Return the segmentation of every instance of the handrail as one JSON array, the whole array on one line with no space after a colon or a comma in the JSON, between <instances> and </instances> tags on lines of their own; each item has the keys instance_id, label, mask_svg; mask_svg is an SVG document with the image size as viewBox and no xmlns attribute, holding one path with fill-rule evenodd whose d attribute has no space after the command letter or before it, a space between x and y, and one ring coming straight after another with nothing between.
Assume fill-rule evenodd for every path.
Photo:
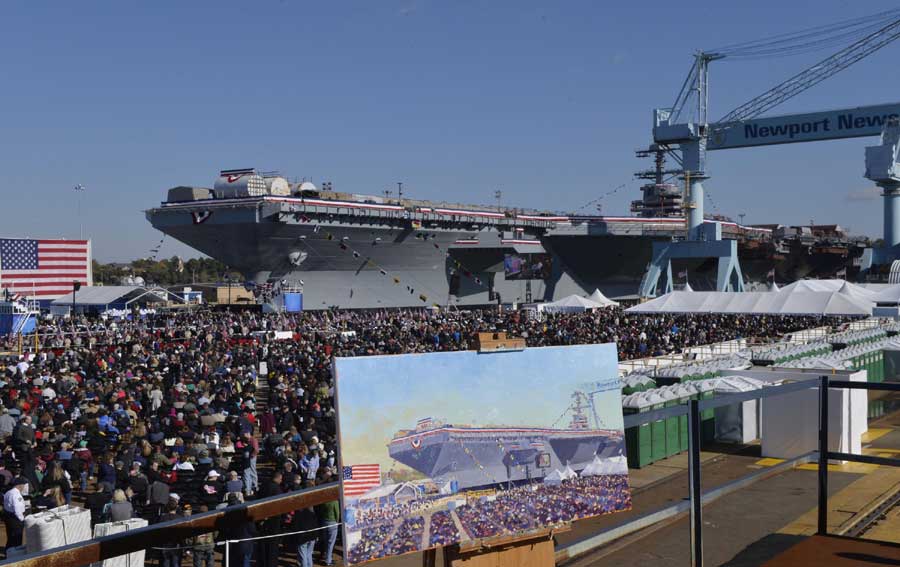
<instances>
[{"instance_id":1,"label":"handrail","mask_svg":"<svg viewBox=\"0 0 900 567\"><path fill-rule=\"evenodd\" d=\"M239 522L260 521L270 517L286 514L298 509L317 505L339 499L339 483L335 482L317 487L262 499L243 504L141 528L35 553L0 562L5 567L78 567L153 547L180 541L196 535L222 529Z\"/></svg>"},{"instance_id":2,"label":"handrail","mask_svg":"<svg viewBox=\"0 0 900 567\"><path fill-rule=\"evenodd\" d=\"M818 497L818 522L817 531L818 535L827 535L828 508L827 504L828 496L828 471L827 464L829 460L835 460L896 467L900 467L900 459L833 451L828 451L828 420L829 408L827 392L829 388L872 390L879 391L900 392L900 383L851 382L844 380L832 380L826 374L819 378L819 409L820 413L819 430Z\"/></svg>"}]
</instances>

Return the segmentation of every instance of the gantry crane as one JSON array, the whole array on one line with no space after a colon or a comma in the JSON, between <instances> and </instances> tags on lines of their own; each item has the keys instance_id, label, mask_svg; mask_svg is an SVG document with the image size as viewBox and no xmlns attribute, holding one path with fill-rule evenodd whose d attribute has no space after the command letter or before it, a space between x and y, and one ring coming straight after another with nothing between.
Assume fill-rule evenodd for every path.
<instances>
[{"instance_id":1,"label":"gantry crane","mask_svg":"<svg viewBox=\"0 0 900 567\"><path fill-rule=\"evenodd\" d=\"M678 242L654 242L652 260L639 288L641 297L655 297L661 276L666 273L665 292L672 290L671 260L681 258L718 258L717 291L743 290L743 279L737 254L737 241L721 239L721 224L704 220L704 181L709 178L706 167L706 151L879 135L887 122L900 116L900 103L764 118L758 117L900 38L900 10L892 10L862 18L752 42L743 43L708 52L699 51L674 103L670 108L654 109L653 151L665 150L679 162L684 183L687 230L686 240ZM847 41L851 43L830 56L739 106L714 123L708 123L709 93L709 64L717 60L736 57L757 58L799 53ZM891 240L890 247L899 243Z\"/></svg>"}]
</instances>

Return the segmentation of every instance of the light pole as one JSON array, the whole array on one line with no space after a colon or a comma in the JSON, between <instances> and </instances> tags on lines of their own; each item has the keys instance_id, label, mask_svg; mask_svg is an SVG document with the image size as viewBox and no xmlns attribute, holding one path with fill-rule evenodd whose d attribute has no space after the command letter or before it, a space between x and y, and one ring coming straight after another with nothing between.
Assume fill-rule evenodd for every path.
<instances>
[{"instance_id":1,"label":"light pole","mask_svg":"<svg viewBox=\"0 0 900 567\"><path fill-rule=\"evenodd\" d=\"M85 191L85 187L81 184L76 184L73 190L78 194L77 201L77 209L79 221L79 238L83 241L83 220L81 214L82 195L83 195Z\"/></svg>"}]
</instances>

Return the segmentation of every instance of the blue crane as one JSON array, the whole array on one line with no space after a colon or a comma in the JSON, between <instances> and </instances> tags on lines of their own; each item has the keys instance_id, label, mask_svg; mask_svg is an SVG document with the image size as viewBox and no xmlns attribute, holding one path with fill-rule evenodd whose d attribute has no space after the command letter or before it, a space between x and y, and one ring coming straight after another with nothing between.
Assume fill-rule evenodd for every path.
<instances>
[{"instance_id":1,"label":"blue crane","mask_svg":"<svg viewBox=\"0 0 900 567\"><path fill-rule=\"evenodd\" d=\"M655 297L660 278L666 274L665 291L672 290L671 260L678 258L719 258L717 285L718 291L743 290L736 241L722 241L719 223L704 222L704 181L709 178L706 168L706 151L715 150L880 135L887 122L900 116L900 103L896 103L811 113L759 118L763 114L883 48L900 37L900 10L895 9L865 17L797 32L696 53L693 64L672 106L654 110L653 145L650 150L663 150L673 156L680 165L685 185L685 207L687 211L687 240L682 242L654 243L653 257L640 287L640 296ZM797 54L848 42L849 45L732 110L716 122L708 123L709 91L709 63L728 58L763 58ZM900 244L900 225L892 215L900 215L900 204L894 206L892 201L885 209L886 238L890 213L891 239L884 242L887 247Z\"/></svg>"}]
</instances>

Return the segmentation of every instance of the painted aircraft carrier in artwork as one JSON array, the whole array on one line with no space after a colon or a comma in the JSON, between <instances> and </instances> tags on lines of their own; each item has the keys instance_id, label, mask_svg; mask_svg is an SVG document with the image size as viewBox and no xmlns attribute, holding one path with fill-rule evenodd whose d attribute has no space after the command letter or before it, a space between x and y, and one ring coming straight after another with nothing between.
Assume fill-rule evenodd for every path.
<instances>
[{"instance_id":1,"label":"painted aircraft carrier in artwork","mask_svg":"<svg viewBox=\"0 0 900 567\"><path fill-rule=\"evenodd\" d=\"M582 470L598 456L602 459L626 454L622 431L609 429L591 428L585 410L588 406L587 399L582 393L576 393L571 411L572 417L567 428L504 426L479 427L446 423L428 418L420 419L415 429L398 431L388 445L389 455L397 461L440 483L455 483L458 490L543 478L554 471L564 471L567 467L575 472Z\"/></svg>"}]
</instances>

